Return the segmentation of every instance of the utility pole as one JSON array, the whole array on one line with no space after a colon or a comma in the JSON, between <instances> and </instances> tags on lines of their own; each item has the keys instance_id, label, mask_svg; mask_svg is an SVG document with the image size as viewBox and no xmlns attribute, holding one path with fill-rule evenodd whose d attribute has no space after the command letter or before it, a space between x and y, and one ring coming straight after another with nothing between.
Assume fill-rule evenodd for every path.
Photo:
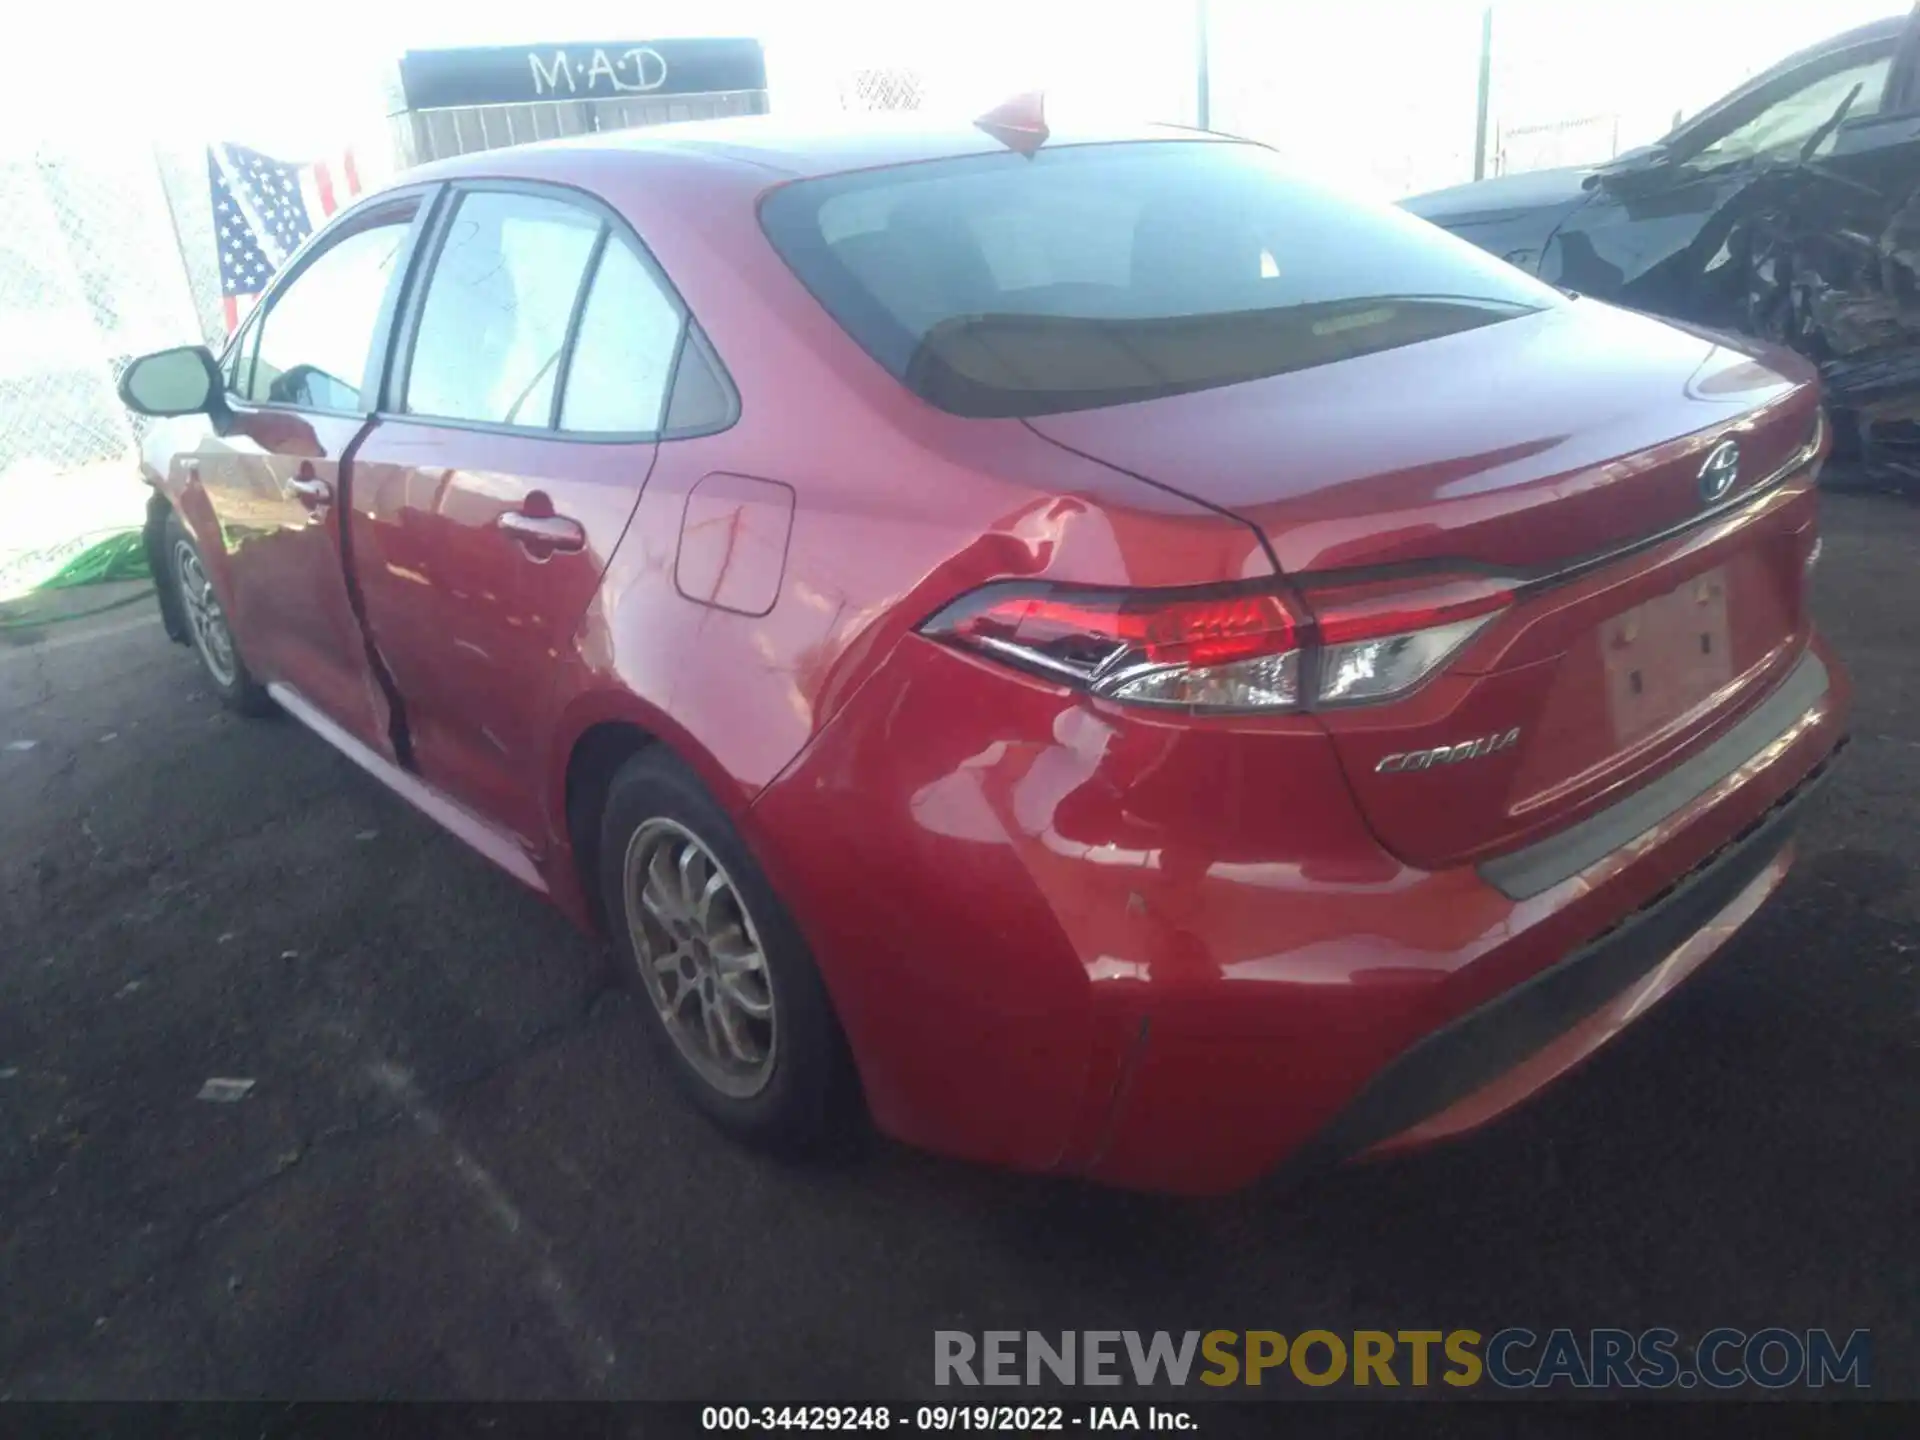
<instances>
[{"instance_id":1,"label":"utility pole","mask_svg":"<svg viewBox=\"0 0 1920 1440\"><path fill-rule=\"evenodd\" d=\"M1490 89L1493 21L1493 6L1489 3L1483 10L1479 63L1473 177L1475 181L1483 179L1485 175Z\"/></svg>"},{"instance_id":2,"label":"utility pole","mask_svg":"<svg viewBox=\"0 0 1920 1440\"><path fill-rule=\"evenodd\" d=\"M1211 128L1210 102L1210 50L1208 0L1196 0L1197 57L1197 125L1203 130Z\"/></svg>"}]
</instances>

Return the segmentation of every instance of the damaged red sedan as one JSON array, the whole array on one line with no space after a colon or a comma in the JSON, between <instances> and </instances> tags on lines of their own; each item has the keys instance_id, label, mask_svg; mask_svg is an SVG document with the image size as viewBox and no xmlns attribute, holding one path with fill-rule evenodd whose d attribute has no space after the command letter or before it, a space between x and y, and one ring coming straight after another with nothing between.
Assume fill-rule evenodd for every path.
<instances>
[{"instance_id":1,"label":"damaged red sedan","mask_svg":"<svg viewBox=\"0 0 1920 1440\"><path fill-rule=\"evenodd\" d=\"M121 391L152 427L150 544L168 624L232 707L289 712L508 872L608 938L646 997L645 1021L687 1095L734 1135L790 1151L816 1144L862 1110L901 1140L985 1162L1196 1194L1234 1188L1290 1164L1378 1153L1477 1126L1580 1061L1705 960L1782 880L1796 812L1842 742L1849 688L1807 614L1825 427L1811 368L1787 352L1574 299L1398 210L1355 203L1288 176L1263 147L1179 130L1089 134L913 127L813 133L763 119L678 126L470 156L422 169L337 217L288 265L222 357L187 348L136 361Z\"/></svg>"}]
</instances>

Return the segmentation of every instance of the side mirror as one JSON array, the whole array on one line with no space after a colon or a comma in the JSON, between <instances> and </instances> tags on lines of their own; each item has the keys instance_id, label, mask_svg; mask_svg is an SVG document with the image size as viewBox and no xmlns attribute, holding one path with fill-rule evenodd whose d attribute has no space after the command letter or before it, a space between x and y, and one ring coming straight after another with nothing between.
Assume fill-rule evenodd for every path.
<instances>
[{"instance_id":1,"label":"side mirror","mask_svg":"<svg viewBox=\"0 0 1920 1440\"><path fill-rule=\"evenodd\" d=\"M138 414L155 417L168 417L195 414L215 416L225 410L222 377L216 360L205 346L182 346L150 354L133 361L121 375L117 391L124 405Z\"/></svg>"}]
</instances>

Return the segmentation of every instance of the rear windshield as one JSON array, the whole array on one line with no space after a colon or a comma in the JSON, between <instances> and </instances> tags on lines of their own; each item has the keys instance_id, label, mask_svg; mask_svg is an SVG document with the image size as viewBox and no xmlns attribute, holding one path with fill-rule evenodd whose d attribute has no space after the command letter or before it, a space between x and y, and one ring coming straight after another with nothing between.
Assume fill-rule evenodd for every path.
<instances>
[{"instance_id":1,"label":"rear windshield","mask_svg":"<svg viewBox=\"0 0 1920 1440\"><path fill-rule=\"evenodd\" d=\"M1033 416L1176 394L1310 367L1485 325L1555 304L1557 293L1507 264L1395 208L1360 203L1289 176L1266 148L1237 142L1175 141L1045 148L1031 157L1004 153L857 172L794 183L771 192L760 209L764 230L790 266L852 337L915 392L946 410L968 416Z\"/></svg>"}]
</instances>

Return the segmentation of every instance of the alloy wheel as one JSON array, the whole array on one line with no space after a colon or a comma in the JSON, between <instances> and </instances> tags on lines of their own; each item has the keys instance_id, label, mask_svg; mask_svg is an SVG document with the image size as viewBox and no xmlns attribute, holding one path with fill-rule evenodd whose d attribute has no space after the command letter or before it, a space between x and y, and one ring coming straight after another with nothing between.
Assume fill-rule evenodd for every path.
<instances>
[{"instance_id":1,"label":"alloy wheel","mask_svg":"<svg viewBox=\"0 0 1920 1440\"><path fill-rule=\"evenodd\" d=\"M181 539L175 544L174 561L181 596L196 646L212 677L223 687L232 687L237 681L238 663L233 641L220 605L199 556L190 543Z\"/></svg>"},{"instance_id":2,"label":"alloy wheel","mask_svg":"<svg viewBox=\"0 0 1920 1440\"><path fill-rule=\"evenodd\" d=\"M643 985L672 1041L694 1072L717 1092L744 1100L764 1090L773 1073L779 1037L776 1001L763 947L752 917L724 866L694 833L673 820L657 816L640 825L628 843L624 868L624 908Z\"/></svg>"}]
</instances>

